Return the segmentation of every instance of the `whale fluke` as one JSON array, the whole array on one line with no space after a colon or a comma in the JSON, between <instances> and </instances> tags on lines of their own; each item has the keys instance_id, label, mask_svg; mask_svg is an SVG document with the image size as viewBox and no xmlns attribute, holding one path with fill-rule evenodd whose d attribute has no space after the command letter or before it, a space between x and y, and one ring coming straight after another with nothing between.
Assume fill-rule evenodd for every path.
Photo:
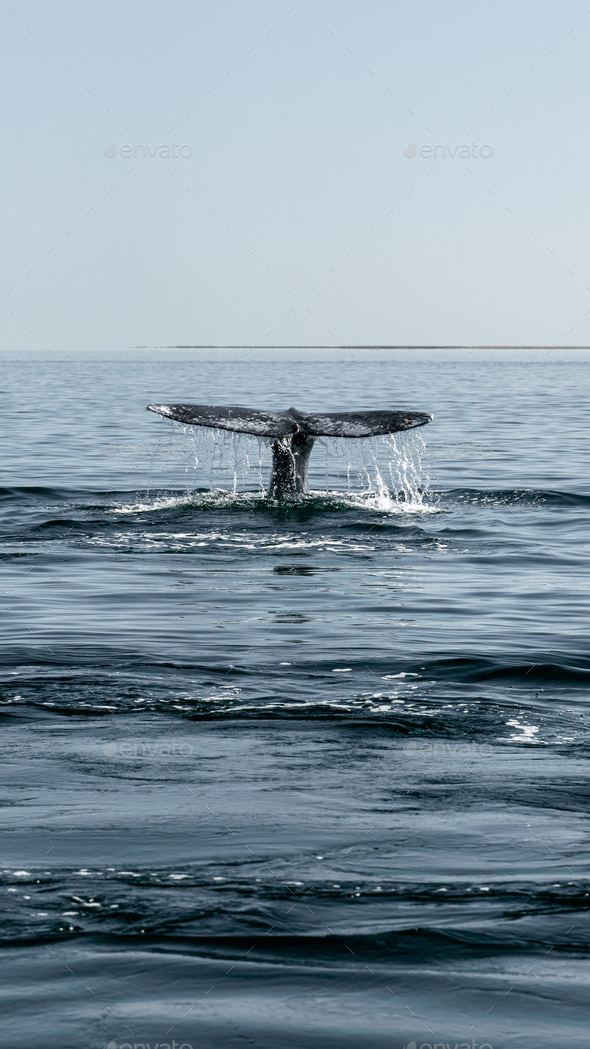
<instances>
[{"instance_id":1,"label":"whale fluke","mask_svg":"<svg viewBox=\"0 0 590 1049\"><path fill-rule=\"evenodd\" d=\"M297 432L297 425L291 418L289 412L268 412L237 406L224 407L187 404L150 404L147 409L160 415L185 424L223 429L260 436L277 437L284 437Z\"/></svg>"},{"instance_id":2,"label":"whale fluke","mask_svg":"<svg viewBox=\"0 0 590 1049\"><path fill-rule=\"evenodd\" d=\"M432 415L424 413L387 410L375 410L355 412L304 414L290 408L289 413L293 415L300 424L301 430L310 436L317 437L323 436L353 438L383 435L422 426L432 421Z\"/></svg>"},{"instance_id":3,"label":"whale fluke","mask_svg":"<svg viewBox=\"0 0 590 1049\"><path fill-rule=\"evenodd\" d=\"M272 412L237 406L215 406L184 404L150 404L147 410L185 424L230 430L260 436L280 438L301 432L313 437L325 436L351 438L359 438L403 431L424 425L432 420L432 414L399 410L375 410L333 413L302 413L293 408L284 411Z\"/></svg>"},{"instance_id":4,"label":"whale fluke","mask_svg":"<svg viewBox=\"0 0 590 1049\"><path fill-rule=\"evenodd\" d=\"M272 448L273 466L268 495L274 498L305 493L308 461L316 437L364 438L409 430L429 423L433 417L428 413L399 410L374 410L333 413L303 413L293 408L284 411L270 412L238 406L217 406L182 404L149 404L148 410L167 418L189 425L228 430L235 432L275 438Z\"/></svg>"}]
</instances>

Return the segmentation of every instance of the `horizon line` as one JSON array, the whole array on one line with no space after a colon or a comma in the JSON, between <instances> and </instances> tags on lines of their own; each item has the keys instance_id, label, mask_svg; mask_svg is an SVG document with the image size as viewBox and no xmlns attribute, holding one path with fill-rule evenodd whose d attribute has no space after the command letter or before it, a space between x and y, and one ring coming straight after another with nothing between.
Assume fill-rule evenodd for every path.
<instances>
[{"instance_id":1,"label":"horizon line","mask_svg":"<svg viewBox=\"0 0 590 1049\"><path fill-rule=\"evenodd\" d=\"M481 349L529 349L562 350L576 349L589 350L590 346L570 345L462 345L410 345L406 344L340 345L258 345L248 346L244 344L232 345L211 344L207 345L180 345L131 346L127 348L140 349L219 349L223 348L236 349L345 349L353 350L358 349Z\"/></svg>"}]
</instances>

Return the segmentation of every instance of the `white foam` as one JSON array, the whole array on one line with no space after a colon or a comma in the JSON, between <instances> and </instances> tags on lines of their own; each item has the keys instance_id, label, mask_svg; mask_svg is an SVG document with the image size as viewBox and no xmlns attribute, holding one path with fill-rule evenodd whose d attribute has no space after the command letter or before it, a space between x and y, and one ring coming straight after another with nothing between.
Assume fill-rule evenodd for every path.
<instances>
[{"instance_id":1,"label":"white foam","mask_svg":"<svg viewBox=\"0 0 590 1049\"><path fill-rule=\"evenodd\" d=\"M326 502L326 509L334 509L334 502L346 508L389 514L393 516L431 515L445 512L440 506L423 502L425 494L418 499L399 501L385 489L379 493L371 491L364 493L323 489L315 489L291 502L296 505L312 504L319 509L318 502ZM150 501L126 504L109 508L109 512L121 515L133 515L167 510L190 506L225 509L244 509L257 505L275 505L273 501L268 501L264 493L244 493L213 490L207 493L199 492L186 492L181 495L156 496Z\"/></svg>"},{"instance_id":2,"label":"white foam","mask_svg":"<svg viewBox=\"0 0 590 1049\"><path fill-rule=\"evenodd\" d=\"M419 677L418 673L404 672L397 673L399 674L386 675L381 678L381 680L387 680L400 678L411 677Z\"/></svg>"},{"instance_id":3,"label":"white foam","mask_svg":"<svg viewBox=\"0 0 590 1049\"><path fill-rule=\"evenodd\" d=\"M507 725L513 727L519 731L522 734L518 735L515 733L508 737L512 741L520 742L524 741L533 742L538 742L534 737L539 731L538 726L526 725L520 722L516 719L511 719L506 722Z\"/></svg>"}]
</instances>

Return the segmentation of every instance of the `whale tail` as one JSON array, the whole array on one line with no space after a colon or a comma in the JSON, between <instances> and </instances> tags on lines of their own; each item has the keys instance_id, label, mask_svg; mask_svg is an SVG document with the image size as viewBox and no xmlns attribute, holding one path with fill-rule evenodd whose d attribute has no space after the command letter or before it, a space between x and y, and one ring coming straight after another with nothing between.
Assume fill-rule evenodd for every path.
<instances>
[{"instance_id":1,"label":"whale tail","mask_svg":"<svg viewBox=\"0 0 590 1049\"><path fill-rule=\"evenodd\" d=\"M293 408L283 411L264 411L238 406L216 406L185 404L150 404L147 409L166 418L190 425L227 430L275 439L272 445L273 466L268 493L270 497L278 499L290 495L304 494L307 490L307 471L310 454L316 437L362 438L404 431L425 425L433 419L431 414L401 410L374 410L333 413L303 413Z\"/></svg>"},{"instance_id":2,"label":"whale tail","mask_svg":"<svg viewBox=\"0 0 590 1049\"><path fill-rule=\"evenodd\" d=\"M264 411L238 406L214 406L190 404L150 404L147 409L162 416L190 425L224 429L254 435L281 438L301 432L313 437L325 436L351 438L359 438L397 432L425 425L433 419L431 414L401 410L375 410L333 413L304 413L292 408L285 411Z\"/></svg>"}]
</instances>

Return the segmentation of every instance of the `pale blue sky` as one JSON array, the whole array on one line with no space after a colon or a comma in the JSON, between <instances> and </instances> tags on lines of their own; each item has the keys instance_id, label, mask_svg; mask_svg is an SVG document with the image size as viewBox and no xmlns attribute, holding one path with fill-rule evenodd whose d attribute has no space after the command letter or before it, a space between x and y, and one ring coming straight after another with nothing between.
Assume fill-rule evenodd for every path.
<instances>
[{"instance_id":1,"label":"pale blue sky","mask_svg":"<svg viewBox=\"0 0 590 1049\"><path fill-rule=\"evenodd\" d=\"M48 344L58 355L115 353L140 344L590 344L590 265L588 261L588 65L590 17L580 2L446 2L358 0L223 2L10 2L2 11L2 75L7 114L4 133L2 235L3 355L40 356ZM191 146L191 157L105 157L103 149L110 144ZM447 145L455 156L420 157L421 145ZM474 143L491 147L492 156L460 157ZM419 149L410 159L402 151L413 142Z\"/></svg>"}]
</instances>

